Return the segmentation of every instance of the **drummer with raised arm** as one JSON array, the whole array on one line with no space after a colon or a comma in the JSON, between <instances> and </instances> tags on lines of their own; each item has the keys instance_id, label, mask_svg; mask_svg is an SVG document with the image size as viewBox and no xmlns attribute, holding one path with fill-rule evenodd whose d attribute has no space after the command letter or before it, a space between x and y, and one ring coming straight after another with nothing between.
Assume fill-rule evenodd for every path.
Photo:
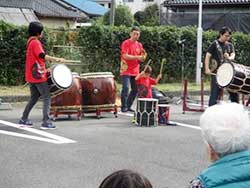
<instances>
[{"instance_id":1,"label":"drummer with raised arm","mask_svg":"<svg viewBox=\"0 0 250 188\"><path fill-rule=\"evenodd\" d=\"M234 49L233 44L229 42L232 34L231 29L227 27L222 27L220 31L219 30L219 35L215 41L210 45L207 51L205 59L205 73L209 75L211 75L211 86L209 102L209 106L211 106L218 103L217 102L217 101L222 90L219 87L216 82L216 77L215 75L218 68L223 62L227 60L232 61L235 57L235 53ZM230 100L233 102L237 102L239 101L237 93L233 93L229 91Z\"/></svg>"},{"instance_id":2,"label":"drummer with raised arm","mask_svg":"<svg viewBox=\"0 0 250 188\"><path fill-rule=\"evenodd\" d=\"M37 102L41 95L43 102L43 117L42 121L41 129L54 129L56 128L52 123L49 117L50 100L50 95L49 88L47 80L47 71L45 65L45 61L65 62L64 58L59 58L50 56L45 53L40 40L43 34L43 25L39 22L35 21L30 23L28 28L29 38L27 42L26 58L25 75L25 80L29 83L30 89L30 98L28 103L25 108L21 118L18 123L23 125L22 126L32 127L32 122L28 118L29 114L33 107Z\"/></svg>"}]
</instances>

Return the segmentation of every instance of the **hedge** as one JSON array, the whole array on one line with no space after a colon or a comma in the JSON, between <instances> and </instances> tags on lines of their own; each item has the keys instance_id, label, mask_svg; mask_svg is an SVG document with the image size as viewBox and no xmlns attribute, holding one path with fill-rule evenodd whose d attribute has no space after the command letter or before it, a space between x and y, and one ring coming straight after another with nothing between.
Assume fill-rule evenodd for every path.
<instances>
[{"instance_id":1,"label":"hedge","mask_svg":"<svg viewBox=\"0 0 250 188\"><path fill-rule=\"evenodd\" d=\"M119 80L120 48L121 42L129 37L130 28L123 26L117 27L95 25L88 27L83 27L79 30L67 30L63 29L55 31L46 29L43 39L44 47L49 54L67 58L68 52L56 50L52 50L52 45L78 45L82 47L80 51L73 53L76 58L81 60L83 65L89 65L82 68L78 71L79 73L90 72L100 72L111 71L116 76L116 80ZM159 27L141 27L141 35L140 40L148 54L148 59L152 59L153 77L159 73L161 59L166 58L167 62L164 66L163 71L163 78L161 83L181 81L182 59L182 46L177 42L185 38L183 65L184 65L184 77L193 80L195 79L196 65L196 27L190 27L157 26ZM0 72L0 85L16 85L24 83L25 52L27 36L27 27L19 27L0 22ZM234 43L236 51L236 62L250 66L250 55L249 51L250 47L250 35L237 32L234 32L232 42ZM217 31L207 31L203 33L203 59L209 45L217 36Z\"/></svg>"}]
</instances>

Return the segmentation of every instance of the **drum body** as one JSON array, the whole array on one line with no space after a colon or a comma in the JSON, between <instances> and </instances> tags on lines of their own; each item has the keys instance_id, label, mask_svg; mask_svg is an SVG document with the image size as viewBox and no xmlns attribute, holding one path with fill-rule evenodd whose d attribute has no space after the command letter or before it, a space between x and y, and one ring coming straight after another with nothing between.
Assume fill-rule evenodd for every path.
<instances>
[{"instance_id":1,"label":"drum body","mask_svg":"<svg viewBox=\"0 0 250 188\"><path fill-rule=\"evenodd\" d=\"M153 126L157 126L158 122L158 101L157 99L149 98L138 98L137 103L136 117L136 121L138 126L146 126L148 127Z\"/></svg>"},{"instance_id":2,"label":"drum body","mask_svg":"<svg viewBox=\"0 0 250 188\"><path fill-rule=\"evenodd\" d=\"M51 114L53 114L55 119L59 114L66 114L70 115L73 114L77 114L77 116L80 120L81 116L82 110L82 89L80 79L80 77L78 73L72 73L73 75L73 82L71 87L66 90L65 90L59 94L52 96L51 103Z\"/></svg>"},{"instance_id":3,"label":"drum body","mask_svg":"<svg viewBox=\"0 0 250 188\"><path fill-rule=\"evenodd\" d=\"M116 85L114 80L114 76L112 73L108 72L99 72L95 73L90 73L82 74L80 75L81 79L81 84L83 89L82 96L83 94L83 99L82 104L85 105L102 105L111 104L111 105L115 104L116 94Z\"/></svg>"},{"instance_id":4,"label":"drum body","mask_svg":"<svg viewBox=\"0 0 250 188\"><path fill-rule=\"evenodd\" d=\"M217 83L220 87L225 88L232 92L240 92L246 94L250 94L250 67L249 67L239 64L234 63L227 61L220 66L217 71L216 78Z\"/></svg>"},{"instance_id":5,"label":"drum body","mask_svg":"<svg viewBox=\"0 0 250 188\"><path fill-rule=\"evenodd\" d=\"M88 73L82 74L80 75L82 90L82 107L84 112L96 112L96 113L99 119L100 115L100 111L114 111L115 113L116 118L117 116L117 108L115 104L116 100L116 86L114 78L114 75L110 72L96 72L94 73Z\"/></svg>"},{"instance_id":6,"label":"drum body","mask_svg":"<svg viewBox=\"0 0 250 188\"><path fill-rule=\"evenodd\" d=\"M51 72L48 73L48 82L50 90L51 96L52 96L56 95L60 93L64 90L70 88L73 82L73 79L71 71L66 65L62 64L57 64L53 66L52 65Z\"/></svg>"},{"instance_id":7,"label":"drum body","mask_svg":"<svg viewBox=\"0 0 250 188\"><path fill-rule=\"evenodd\" d=\"M166 104L158 104L158 123L163 125L167 125L169 120L170 108L170 106Z\"/></svg>"}]
</instances>

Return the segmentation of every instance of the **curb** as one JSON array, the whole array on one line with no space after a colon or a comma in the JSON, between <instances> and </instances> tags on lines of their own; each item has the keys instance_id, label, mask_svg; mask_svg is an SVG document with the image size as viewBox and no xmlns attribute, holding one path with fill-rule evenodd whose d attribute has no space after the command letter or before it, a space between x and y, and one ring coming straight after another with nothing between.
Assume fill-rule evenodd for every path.
<instances>
[{"instance_id":1,"label":"curb","mask_svg":"<svg viewBox=\"0 0 250 188\"><path fill-rule=\"evenodd\" d=\"M12 96L0 96L1 101L3 102L14 103L21 102L25 102L29 100L30 96L28 95L16 95ZM167 91L163 91L166 95L167 96L172 97L170 96L181 97L182 93L181 91L170 91L172 92ZM198 96L200 95L200 91L190 91L189 94L191 96ZM210 92L208 91L204 91L204 95L209 95ZM120 93L117 93L118 96L120 96Z\"/></svg>"}]
</instances>

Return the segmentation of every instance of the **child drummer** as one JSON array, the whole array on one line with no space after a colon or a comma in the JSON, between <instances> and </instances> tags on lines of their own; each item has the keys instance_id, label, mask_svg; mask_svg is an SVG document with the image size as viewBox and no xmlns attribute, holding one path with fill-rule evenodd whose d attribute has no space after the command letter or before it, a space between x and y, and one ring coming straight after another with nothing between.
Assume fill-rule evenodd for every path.
<instances>
[{"instance_id":1,"label":"child drummer","mask_svg":"<svg viewBox=\"0 0 250 188\"><path fill-rule=\"evenodd\" d=\"M152 98L152 85L157 85L159 81L162 77L162 73L158 74L157 78L155 79L151 77L152 70L151 66L147 65L146 65L143 71L136 76L135 78L137 86L138 92L138 98Z\"/></svg>"},{"instance_id":2,"label":"child drummer","mask_svg":"<svg viewBox=\"0 0 250 188\"><path fill-rule=\"evenodd\" d=\"M146 65L143 71L138 74L135 78L135 79L137 86L137 97L140 98L152 98L152 85L157 85L157 84L162 77L162 76L161 72L157 77L156 79L152 78L151 76L152 70L151 66L147 65ZM136 121L136 113L134 113L134 116L132 120L132 123L135 123Z\"/></svg>"}]
</instances>

